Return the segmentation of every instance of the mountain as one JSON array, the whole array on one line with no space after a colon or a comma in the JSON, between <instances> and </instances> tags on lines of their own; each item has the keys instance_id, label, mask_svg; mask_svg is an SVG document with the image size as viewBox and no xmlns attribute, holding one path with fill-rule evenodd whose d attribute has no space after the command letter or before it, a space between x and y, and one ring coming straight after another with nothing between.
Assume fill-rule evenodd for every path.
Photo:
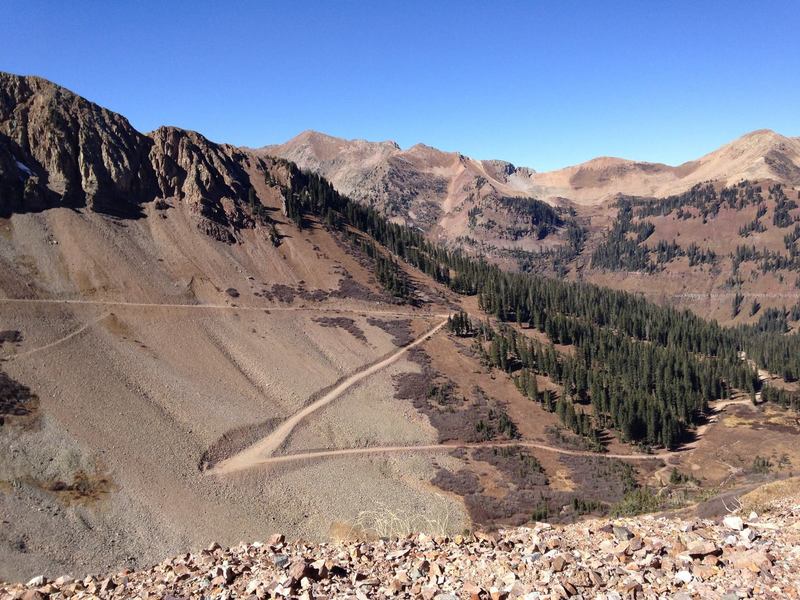
<instances>
[{"instance_id":1,"label":"mountain","mask_svg":"<svg viewBox=\"0 0 800 600\"><path fill-rule=\"evenodd\" d=\"M379 210L394 220L423 229L436 239L451 242L465 235L502 246L513 245L532 249L541 247L539 241L530 236L530 227L520 232L518 219L506 206L515 198L529 195L534 175L533 170L516 167L509 162L476 160L455 152L444 152L420 143L404 151L394 142L369 142L362 140L344 140L308 130L280 146L268 146L259 150L259 154L280 156L324 176L341 192Z\"/></svg>"},{"instance_id":2,"label":"mountain","mask_svg":"<svg viewBox=\"0 0 800 600\"><path fill-rule=\"evenodd\" d=\"M372 460L297 463L275 468L266 479L256 471L224 477L204 473L201 465L252 444L305 406L317 395L402 349L408 341L441 323L453 295L416 269L381 262L382 283L369 247L308 217L299 222L287 215L287 200L321 182L301 176L295 165L210 141L198 133L165 126L147 134L136 131L125 118L42 79L2 74L0 80L0 509L0 579L152 564L167 554L205 546L214 540L256 539L269 525L306 538L324 539L342 523L354 523L365 503L399 507L417 503L451 512L460 523L465 510L429 489L434 470L428 460L402 461L388 471ZM287 448L351 447L365 439L437 443L437 432L408 400L394 399L394 377L412 376L422 368L401 354L362 386L347 390L322 420L306 417L287 442ZM388 293L387 286L400 278L417 307ZM363 418L354 426L347 417L355 409Z\"/></svg>"},{"instance_id":3,"label":"mountain","mask_svg":"<svg viewBox=\"0 0 800 600\"><path fill-rule=\"evenodd\" d=\"M416 530L454 535L545 520L557 524L616 514L651 512L696 502L705 515L720 514L720 500L705 501L719 488L726 494L790 472L800 459L796 410L800 403L800 336L785 334L800 312L759 309L746 302L733 320L757 325L733 329L632 295L572 281L607 276L610 286L672 293L675 280L695 291L728 284L733 294L790 287L798 260L795 190L776 184L703 185L671 198L621 197L609 206L552 205L518 194L518 186L536 175L505 163L476 161L418 146L394 166L454 174L468 189L467 226L508 243L540 245L544 252L511 249L491 256L530 271L551 260L557 279L510 272L431 242L432 234L386 221L384 215L338 193L326 179L266 153L211 142L200 134L166 126L144 135L124 118L39 78L4 75L0 79L0 480L0 580L126 570L131 576L57 584L66 592L127 596L136 571L172 555L197 556L155 585L162 595L194 594L202 583L185 569L204 563L202 581L238 594L268 591L245 582L243 565L206 563L219 549L278 529L295 541L404 537ZM0 585L0 592L31 597L60 593L39 578L28 587ZM282 551L266 576L286 582ZM731 239L702 239L740 227ZM727 254L740 238L751 246Z\"/></svg>"},{"instance_id":4,"label":"mountain","mask_svg":"<svg viewBox=\"0 0 800 600\"><path fill-rule=\"evenodd\" d=\"M700 183L709 181L730 185L742 180L771 180L793 186L800 184L800 138L786 137L769 130L758 130L745 135L700 158L674 167L663 164L631 161L622 159L603 157L559 170L537 174L531 193L547 198L562 196L583 204L602 202L618 194L645 196L666 196L683 192Z\"/></svg>"},{"instance_id":5,"label":"mountain","mask_svg":"<svg viewBox=\"0 0 800 600\"><path fill-rule=\"evenodd\" d=\"M421 228L431 238L487 257L508 268L586 280L647 295L662 302L674 303L723 321L758 318L731 306L740 295L764 308L779 308L797 303L795 283L800 265L792 258L795 246L792 227L799 217L797 195L800 188L800 140L761 129L744 136L696 160L675 166L604 157L563 169L542 173L501 161L483 161L417 144L405 151L393 142L347 141L308 130L282 145L265 147L258 153L282 156L329 179L337 189L403 223ZM625 196L633 207L630 222L620 222L619 200ZM738 274L744 251L747 276ZM686 256L697 251L703 252L703 262ZM738 248L753 245L755 253Z\"/></svg>"},{"instance_id":6,"label":"mountain","mask_svg":"<svg viewBox=\"0 0 800 600\"><path fill-rule=\"evenodd\" d=\"M262 160L231 146L214 144L198 133L171 127L162 127L146 135L135 130L125 118L84 99L61 87L43 79L0 73L0 215L59 207L86 207L95 212L127 217L141 215L142 205L160 199L173 198L186 202L197 219L197 226L222 240L233 241L240 230L254 227L253 215L247 206L251 190L262 186L266 179L286 178L274 161ZM271 185L273 195L278 186Z\"/></svg>"},{"instance_id":7,"label":"mountain","mask_svg":"<svg viewBox=\"0 0 800 600\"><path fill-rule=\"evenodd\" d=\"M567 199L580 204L598 204L618 194L645 196L665 196L682 192L701 182L712 181L728 185L744 180L769 179L789 185L800 185L800 138L786 137L769 130L759 130L745 135L702 157L677 166L603 157L554 171L538 172L503 161L481 161L456 153L445 152L420 144L403 151L395 142L369 142L362 140L346 140L311 131L304 132L283 144L264 147L263 152L288 158L302 167L323 174L341 191L361 201L373 204L413 222L420 221L422 226L433 226L431 219L455 212L467 200L470 186L489 185L494 193L510 196L531 196L553 203L559 199ZM419 212L413 202L427 204L427 211ZM396 189L402 190L395 204L390 203ZM430 217L420 219L420 214Z\"/></svg>"}]
</instances>

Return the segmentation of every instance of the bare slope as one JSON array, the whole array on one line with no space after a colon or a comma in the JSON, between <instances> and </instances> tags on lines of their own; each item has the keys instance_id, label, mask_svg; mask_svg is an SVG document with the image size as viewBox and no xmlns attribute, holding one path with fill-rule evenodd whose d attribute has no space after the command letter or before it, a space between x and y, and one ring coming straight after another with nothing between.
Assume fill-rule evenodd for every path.
<instances>
[{"instance_id":1,"label":"bare slope","mask_svg":"<svg viewBox=\"0 0 800 600\"><path fill-rule=\"evenodd\" d=\"M244 231L242 244L226 244L203 234L194 224L190 208L179 201L162 216L152 205L145 207L146 218L121 221L94 213L55 208L41 213L16 215L4 222L0 243L4 294L15 301L0 300L0 331L20 331L21 342L2 344L2 370L37 394L39 402L29 417L7 418L0 428L0 506L7 524L0 535L2 577L18 577L155 561L161 553L207 544L213 538L235 541L256 537L266 523L275 523L296 535L324 539L335 522L354 521L365 504L384 502L399 509L439 502L426 483L435 475L428 459L360 458L358 470L346 458L324 466L308 464L221 480L204 476L198 467L211 448L241 448L302 408L319 391L397 349L392 334L368 322L371 316L391 323L399 313L426 328L437 322L395 305L366 301L348 292L355 282L379 296L369 274L323 231L298 232L279 226L288 235L276 249L261 230ZM351 319L353 333L320 323L321 315L338 315ZM279 285L297 298L290 302L271 295Z\"/></svg>"},{"instance_id":2,"label":"bare slope","mask_svg":"<svg viewBox=\"0 0 800 600\"><path fill-rule=\"evenodd\" d=\"M436 472L428 457L345 457L323 464L292 465L217 479L203 475L201 465L211 457L239 451L300 410L322 391L397 350L396 322L419 333L436 325L444 308L431 300L440 297L420 272L410 274L429 300L419 309L398 305L377 283L369 263L344 240L311 221L301 230L282 214L294 166L210 142L198 134L167 127L143 136L123 118L42 79L0 76L0 348L0 370L21 388L11 388L23 401L3 396L0 422L0 578L139 565L218 539L231 543L260 536L267 523L306 538L326 539L339 523L355 522L363 507L383 503L395 510L418 511L423 505L454 515L454 527L463 527L464 510L456 500L437 495L429 483Z\"/></svg>"}]
</instances>

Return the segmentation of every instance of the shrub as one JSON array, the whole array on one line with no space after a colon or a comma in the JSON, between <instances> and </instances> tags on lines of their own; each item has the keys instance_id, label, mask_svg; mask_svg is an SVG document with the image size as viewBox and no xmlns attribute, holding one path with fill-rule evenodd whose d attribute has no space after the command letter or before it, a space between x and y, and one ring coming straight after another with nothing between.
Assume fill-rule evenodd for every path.
<instances>
[{"instance_id":1,"label":"shrub","mask_svg":"<svg viewBox=\"0 0 800 600\"><path fill-rule=\"evenodd\" d=\"M633 516L645 513L657 511L661 506L661 501L652 491L649 487L642 487L629 492L616 504L612 507L611 512L613 516Z\"/></svg>"}]
</instances>

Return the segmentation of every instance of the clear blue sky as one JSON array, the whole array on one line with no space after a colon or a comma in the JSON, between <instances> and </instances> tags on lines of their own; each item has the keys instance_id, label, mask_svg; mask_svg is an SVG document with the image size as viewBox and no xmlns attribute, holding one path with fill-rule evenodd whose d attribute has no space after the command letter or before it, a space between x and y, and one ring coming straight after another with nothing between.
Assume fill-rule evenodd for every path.
<instances>
[{"instance_id":1,"label":"clear blue sky","mask_svg":"<svg viewBox=\"0 0 800 600\"><path fill-rule=\"evenodd\" d=\"M384 0L309 2L286 0L279 2L172 2L54 2L3 0L0 27L0 70L44 76L124 115L143 132L165 123L198 130L215 141L254 146L283 141L305 129L317 129L337 136L396 140L403 147L420 142L482 158L502 158L544 171L605 154L674 164L694 158L750 130L767 127L788 135L800 136L800 3L796 1L583 1L521 2Z\"/></svg>"}]
</instances>

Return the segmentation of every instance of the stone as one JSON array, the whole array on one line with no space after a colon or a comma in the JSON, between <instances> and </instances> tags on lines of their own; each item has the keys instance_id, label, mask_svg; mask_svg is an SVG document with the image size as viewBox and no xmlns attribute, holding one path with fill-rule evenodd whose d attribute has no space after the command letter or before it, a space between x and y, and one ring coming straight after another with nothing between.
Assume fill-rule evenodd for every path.
<instances>
[{"instance_id":1,"label":"stone","mask_svg":"<svg viewBox=\"0 0 800 600\"><path fill-rule=\"evenodd\" d=\"M286 567L289 563L289 557L283 554L276 554L273 558L273 562L277 567L282 568Z\"/></svg>"},{"instance_id":2,"label":"stone","mask_svg":"<svg viewBox=\"0 0 800 600\"><path fill-rule=\"evenodd\" d=\"M268 545L244 544L230 548L179 556L140 572L127 571L67 583L69 577L31 589L0 582L0 598L42 600L48 597L137 597L143 600L176 600L192 597L258 600L292 598L421 598L425 600L490 600L564 600L596 598L606 600L653 598L685 599L734 597L739 600L749 597L796 598L796 573L800 571L800 530L790 527L800 516L799 505L782 513L769 513L770 520L759 523L759 528L745 526L735 534L720 520L695 519L691 533L680 532L684 522L668 517L642 517L620 520L617 525L637 534L621 541L609 526L608 534L591 521L545 529L539 527L498 530L493 545L470 537L459 544L442 536L419 536L313 545L300 542L282 543L279 554ZM607 541L606 547L622 554L600 550Z\"/></svg>"},{"instance_id":3,"label":"stone","mask_svg":"<svg viewBox=\"0 0 800 600\"><path fill-rule=\"evenodd\" d=\"M625 527L617 525L613 525L613 531L614 535L620 540L626 541L631 539L635 536L630 530Z\"/></svg>"},{"instance_id":4,"label":"stone","mask_svg":"<svg viewBox=\"0 0 800 600\"><path fill-rule=\"evenodd\" d=\"M297 559L290 564L288 571L289 576L298 582L310 572L309 563L304 559Z\"/></svg>"},{"instance_id":5,"label":"stone","mask_svg":"<svg viewBox=\"0 0 800 600\"><path fill-rule=\"evenodd\" d=\"M477 540L485 542L493 546L496 545L499 540L498 535L494 532L481 532L479 531L474 534Z\"/></svg>"},{"instance_id":6,"label":"stone","mask_svg":"<svg viewBox=\"0 0 800 600\"><path fill-rule=\"evenodd\" d=\"M756 532L751 528L746 528L741 530L739 534L740 539L745 542L751 542L755 540L756 536Z\"/></svg>"},{"instance_id":7,"label":"stone","mask_svg":"<svg viewBox=\"0 0 800 600\"><path fill-rule=\"evenodd\" d=\"M100 589L101 593L107 594L114 589L116 585L112 578L106 578L101 582Z\"/></svg>"},{"instance_id":8,"label":"stone","mask_svg":"<svg viewBox=\"0 0 800 600\"><path fill-rule=\"evenodd\" d=\"M435 586L430 585L424 586L421 590L421 597L425 600L432 600L439 593L439 589Z\"/></svg>"},{"instance_id":9,"label":"stone","mask_svg":"<svg viewBox=\"0 0 800 600\"><path fill-rule=\"evenodd\" d=\"M511 572L504 574L501 580L505 588L509 588L513 587L517 579L516 573Z\"/></svg>"},{"instance_id":10,"label":"stone","mask_svg":"<svg viewBox=\"0 0 800 600\"><path fill-rule=\"evenodd\" d=\"M589 571L589 577L594 585L597 587L604 585L603 577L597 571L591 570L593 571Z\"/></svg>"},{"instance_id":11,"label":"stone","mask_svg":"<svg viewBox=\"0 0 800 600\"><path fill-rule=\"evenodd\" d=\"M389 560L396 560L401 558L409 554L411 548L404 548L399 550L388 553L385 557Z\"/></svg>"},{"instance_id":12,"label":"stone","mask_svg":"<svg viewBox=\"0 0 800 600\"><path fill-rule=\"evenodd\" d=\"M613 541L609 539L610 540L604 540L600 543L599 548L602 551L608 553L612 553L616 545Z\"/></svg>"},{"instance_id":13,"label":"stone","mask_svg":"<svg viewBox=\"0 0 800 600\"><path fill-rule=\"evenodd\" d=\"M702 564L709 566L715 566L719 564L719 557L713 554L705 555L702 560Z\"/></svg>"},{"instance_id":14,"label":"stone","mask_svg":"<svg viewBox=\"0 0 800 600\"><path fill-rule=\"evenodd\" d=\"M482 595L486 592L484 592L483 588L469 581L464 583L462 590L469 598L471 600L480 600Z\"/></svg>"},{"instance_id":15,"label":"stone","mask_svg":"<svg viewBox=\"0 0 800 600\"><path fill-rule=\"evenodd\" d=\"M692 557L699 556L701 557L705 555L719 552L719 549L713 541L709 540L704 540L700 539L690 543L686 549L685 553Z\"/></svg>"},{"instance_id":16,"label":"stone","mask_svg":"<svg viewBox=\"0 0 800 600\"><path fill-rule=\"evenodd\" d=\"M505 591L501 590L496 587L491 587L489 590L489 597L493 600L504 600L507 598L507 594Z\"/></svg>"},{"instance_id":17,"label":"stone","mask_svg":"<svg viewBox=\"0 0 800 600\"><path fill-rule=\"evenodd\" d=\"M625 555L629 551L630 545L628 541L622 541L612 548L611 553L618 556Z\"/></svg>"},{"instance_id":18,"label":"stone","mask_svg":"<svg viewBox=\"0 0 800 600\"><path fill-rule=\"evenodd\" d=\"M738 516L732 515L728 515L723 519L723 523L725 527L738 531L740 531L743 529L744 525L742 518Z\"/></svg>"},{"instance_id":19,"label":"stone","mask_svg":"<svg viewBox=\"0 0 800 600\"><path fill-rule=\"evenodd\" d=\"M327 564L324 560L321 559L310 563L310 578L316 580L326 579L328 577L329 571Z\"/></svg>"},{"instance_id":20,"label":"stone","mask_svg":"<svg viewBox=\"0 0 800 600\"><path fill-rule=\"evenodd\" d=\"M638 593L642 591L642 585L638 581L632 580L627 580L623 586L623 590L625 594L634 594Z\"/></svg>"},{"instance_id":21,"label":"stone","mask_svg":"<svg viewBox=\"0 0 800 600\"><path fill-rule=\"evenodd\" d=\"M746 569L757 574L763 571L769 571L773 563L771 555L764 551L747 551L737 553L730 557L731 564L738 569Z\"/></svg>"},{"instance_id":22,"label":"stone","mask_svg":"<svg viewBox=\"0 0 800 600\"><path fill-rule=\"evenodd\" d=\"M566 559L561 555L557 555L552 559L551 564L551 569L557 573L563 571L567 563Z\"/></svg>"}]
</instances>

